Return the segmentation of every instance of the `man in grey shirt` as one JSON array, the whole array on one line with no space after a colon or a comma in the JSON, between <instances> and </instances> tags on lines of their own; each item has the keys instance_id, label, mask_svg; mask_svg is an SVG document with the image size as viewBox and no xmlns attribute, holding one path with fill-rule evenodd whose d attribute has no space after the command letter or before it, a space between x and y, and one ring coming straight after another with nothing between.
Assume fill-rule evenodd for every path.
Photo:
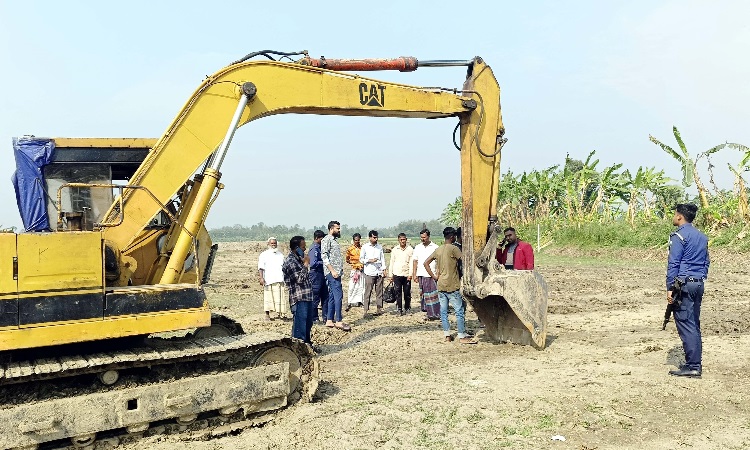
<instances>
[{"instance_id":1,"label":"man in grey shirt","mask_svg":"<svg viewBox=\"0 0 750 450\"><path fill-rule=\"evenodd\" d=\"M350 331L351 327L343 322L341 309L342 309L343 290L341 281L343 272L343 258L341 252L340 246L336 239L340 237L340 231L341 229L339 221L331 221L328 225L328 230L329 234L322 239L321 244L321 256L329 294L328 307L326 314L326 326L332 328L336 328L346 331Z\"/></svg>"}]
</instances>

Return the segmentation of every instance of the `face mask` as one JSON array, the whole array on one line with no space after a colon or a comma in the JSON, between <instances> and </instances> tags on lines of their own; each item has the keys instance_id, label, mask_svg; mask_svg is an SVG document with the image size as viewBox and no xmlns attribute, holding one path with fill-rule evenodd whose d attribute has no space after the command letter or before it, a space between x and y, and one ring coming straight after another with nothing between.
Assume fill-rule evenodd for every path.
<instances>
[{"instance_id":1,"label":"face mask","mask_svg":"<svg viewBox=\"0 0 750 450\"><path fill-rule=\"evenodd\" d=\"M296 250L297 255L299 255L301 257L305 256L304 255L304 251L300 248L298 247Z\"/></svg>"}]
</instances>

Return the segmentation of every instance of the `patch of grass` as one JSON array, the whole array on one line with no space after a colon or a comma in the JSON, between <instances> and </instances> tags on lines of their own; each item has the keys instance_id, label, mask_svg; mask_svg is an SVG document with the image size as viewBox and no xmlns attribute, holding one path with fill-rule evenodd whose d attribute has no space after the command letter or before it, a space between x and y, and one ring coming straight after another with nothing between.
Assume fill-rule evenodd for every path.
<instances>
[{"instance_id":1,"label":"patch of grass","mask_svg":"<svg viewBox=\"0 0 750 450\"><path fill-rule=\"evenodd\" d=\"M407 374L414 374L418 375L420 379L424 379L433 374L428 369L420 365L416 365L405 369L402 373Z\"/></svg>"},{"instance_id":2,"label":"patch of grass","mask_svg":"<svg viewBox=\"0 0 750 450\"><path fill-rule=\"evenodd\" d=\"M510 440L504 439L500 439L502 440L495 441L493 448L506 448L514 446L514 442Z\"/></svg>"},{"instance_id":3,"label":"patch of grass","mask_svg":"<svg viewBox=\"0 0 750 450\"><path fill-rule=\"evenodd\" d=\"M416 438L415 439L414 444L418 446L427 446L429 442L429 436L426 430L422 429L423 430L420 430Z\"/></svg>"},{"instance_id":4,"label":"patch of grass","mask_svg":"<svg viewBox=\"0 0 750 450\"><path fill-rule=\"evenodd\" d=\"M352 400L344 403L340 404L340 410L344 411L353 410L358 410L369 404L369 402L360 400Z\"/></svg>"},{"instance_id":5,"label":"patch of grass","mask_svg":"<svg viewBox=\"0 0 750 450\"><path fill-rule=\"evenodd\" d=\"M536 429L544 430L554 428L557 424L557 422L552 415L542 415L539 419L536 425Z\"/></svg>"},{"instance_id":6,"label":"patch of grass","mask_svg":"<svg viewBox=\"0 0 750 450\"><path fill-rule=\"evenodd\" d=\"M425 409L420 409L424 414L424 415L420 420L421 423L430 424L432 424L436 423L436 419L437 419L436 415L434 411L424 410Z\"/></svg>"},{"instance_id":7,"label":"patch of grass","mask_svg":"<svg viewBox=\"0 0 750 450\"><path fill-rule=\"evenodd\" d=\"M453 446L447 442L442 440L436 439L431 435L425 429L421 429L418 434L414 441L414 445L417 447L424 447L430 449L439 449L452 450Z\"/></svg>"},{"instance_id":8,"label":"patch of grass","mask_svg":"<svg viewBox=\"0 0 750 450\"><path fill-rule=\"evenodd\" d=\"M363 425L365 420L369 417L375 415L375 413L371 412L368 410L363 413L363 415L357 420L356 424L358 428L359 427Z\"/></svg>"},{"instance_id":9,"label":"patch of grass","mask_svg":"<svg viewBox=\"0 0 750 450\"><path fill-rule=\"evenodd\" d=\"M631 429L633 425L632 423L620 420L619 422L618 420L618 424L621 428L625 430L629 430Z\"/></svg>"},{"instance_id":10,"label":"patch of grass","mask_svg":"<svg viewBox=\"0 0 750 450\"><path fill-rule=\"evenodd\" d=\"M589 404L585 406L585 409L590 412L598 414L599 413L603 410L603 406L594 404Z\"/></svg>"},{"instance_id":11,"label":"patch of grass","mask_svg":"<svg viewBox=\"0 0 750 450\"><path fill-rule=\"evenodd\" d=\"M603 223L594 222L586 223L563 223L553 222L541 224L542 243L552 241L554 246L572 246L582 248L654 248L666 245L669 234L675 228L671 225L671 221L663 220L636 223L635 228L625 221L620 220ZM516 226L520 238L535 244L537 239L537 228L536 224Z\"/></svg>"},{"instance_id":12,"label":"patch of grass","mask_svg":"<svg viewBox=\"0 0 750 450\"><path fill-rule=\"evenodd\" d=\"M528 437L532 435L531 428L526 426L516 427L504 426L503 431L504 435L509 436L516 436L516 435L524 437Z\"/></svg>"},{"instance_id":13,"label":"patch of grass","mask_svg":"<svg viewBox=\"0 0 750 450\"><path fill-rule=\"evenodd\" d=\"M445 421L446 425L449 430L453 428L457 425L458 418L457 416L457 412L458 408L454 406L447 411L445 415Z\"/></svg>"},{"instance_id":14,"label":"patch of grass","mask_svg":"<svg viewBox=\"0 0 750 450\"><path fill-rule=\"evenodd\" d=\"M466 417L467 422L473 425L478 423L485 419L486 417L485 415L478 411L477 411Z\"/></svg>"}]
</instances>

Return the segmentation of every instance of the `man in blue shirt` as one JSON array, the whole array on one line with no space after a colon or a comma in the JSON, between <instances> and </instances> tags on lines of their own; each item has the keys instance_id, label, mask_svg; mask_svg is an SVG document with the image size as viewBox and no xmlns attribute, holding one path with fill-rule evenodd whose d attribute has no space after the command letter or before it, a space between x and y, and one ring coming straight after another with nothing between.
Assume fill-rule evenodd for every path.
<instances>
[{"instance_id":1,"label":"man in blue shirt","mask_svg":"<svg viewBox=\"0 0 750 450\"><path fill-rule=\"evenodd\" d=\"M321 320L318 314L318 307L320 306L324 320L328 309L328 292L323 267L323 261L321 255L321 240L325 237L325 233L320 230L316 230L313 236L314 242L309 251L309 277L312 284L313 294L313 318L315 323Z\"/></svg>"},{"instance_id":2,"label":"man in blue shirt","mask_svg":"<svg viewBox=\"0 0 750 450\"><path fill-rule=\"evenodd\" d=\"M702 373L702 347L700 325L700 310L704 289L704 281L707 277L709 265L708 237L692 225L698 209L695 204L676 204L673 225L679 227L670 236L670 247L666 275L667 303L676 303L674 311L674 320L683 345L686 363L677 370L669 371L670 375L696 378L700 378ZM680 292L672 291L676 278L683 282Z\"/></svg>"}]
</instances>

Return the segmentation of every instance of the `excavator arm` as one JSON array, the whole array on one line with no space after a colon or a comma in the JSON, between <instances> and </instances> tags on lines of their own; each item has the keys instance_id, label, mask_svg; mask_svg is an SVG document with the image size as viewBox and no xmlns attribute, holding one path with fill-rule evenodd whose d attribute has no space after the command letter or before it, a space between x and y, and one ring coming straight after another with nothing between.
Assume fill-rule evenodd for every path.
<instances>
[{"instance_id":1,"label":"excavator arm","mask_svg":"<svg viewBox=\"0 0 750 450\"><path fill-rule=\"evenodd\" d=\"M208 77L193 94L130 180L130 187L110 209L102 225L106 241L126 256L146 225L198 169L204 167L196 179L188 210L182 216L167 251L162 252L162 263L154 280L162 284L180 283L186 259L190 254L220 183L222 162L237 128L259 118L284 113L355 116L418 118L458 117L460 129L461 192L464 200L463 219L464 267L474 268L465 272L462 291L475 308L491 337L543 347L546 331L546 286L537 272L509 275L496 263L494 256L499 228L496 211L500 160L504 131L500 107L500 88L490 67L479 57L466 61L467 75L461 90L419 87L381 81L343 72L339 70L414 70L422 64L414 58L400 58L393 60L328 60L306 58L296 62L252 61L233 64ZM497 297L504 298L512 289L520 301L497 307ZM531 300L522 292L533 291Z\"/></svg>"}]
</instances>

